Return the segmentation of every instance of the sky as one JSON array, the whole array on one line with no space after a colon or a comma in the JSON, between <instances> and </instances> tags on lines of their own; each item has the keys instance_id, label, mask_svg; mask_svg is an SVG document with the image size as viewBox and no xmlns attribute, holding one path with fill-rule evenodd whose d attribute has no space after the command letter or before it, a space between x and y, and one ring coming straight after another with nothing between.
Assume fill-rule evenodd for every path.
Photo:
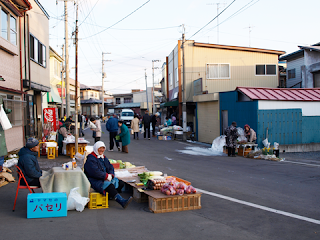
<instances>
[{"instance_id":1,"label":"sky","mask_svg":"<svg viewBox=\"0 0 320 240\"><path fill-rule=\"evenodd\" d=\"M80 83L92 86L102 86L102 52L109 54L104 54L104 71L106 75L104 89L112 93L127 93L134 89L146 89L145 70L147 74L147 86L152 87L152 60L161 60L154 63L154 79L157 84L162 78L161 68L165 60L181 38L184 31L187 40L193 40L197 42L278 50L288 53L298 50L300 45L310 45L320 42L320 32L317 26L320 22L320 0L183 0L78 0L79 7L78 22L79 29L78 76ZM62 53L61 47L64 43L64 2L60 0L38 0L50 16L49 29L50 46L60 54ZM68 34L70 39L75 28L76 8L73 0L68 1ZM74 78L75 49L73 42L69 40L70 78ZM220 15L216 17L219 10Z\"/></svg>"}]
</instances>

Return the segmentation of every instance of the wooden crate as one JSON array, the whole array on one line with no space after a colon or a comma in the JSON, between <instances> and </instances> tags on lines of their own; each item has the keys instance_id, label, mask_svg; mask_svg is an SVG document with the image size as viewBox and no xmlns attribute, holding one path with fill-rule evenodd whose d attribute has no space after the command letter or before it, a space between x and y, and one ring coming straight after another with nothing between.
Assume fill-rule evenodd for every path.
<instances>
[{"instance_id":1,"label":"wooden crate","mask_svg":"<svg viewBox=\"0 0 320 240\"><path fill-rule=\"evenodd\" d=\"M156 194L148 194L149 196L149 210L154 213L161 213L172 212L181 211L192 210L201 209L201 194L198 193L194 194L186 194L181 196L177 195L171 196L167 196L162 193L159 191L155 197Z\"/></svg>"},{"instance_id":2,"label":"wooden crate","mask_svg":"<svg viewBox=\"0 0 320 240\"><path fill-rule=\"evenodd\" d=\"M245 149L241 147L239 147L238 150L238 155L241 156L245 156L249 154L252 149L250 148L245 148Z\"/></svg>"}]
</instances>

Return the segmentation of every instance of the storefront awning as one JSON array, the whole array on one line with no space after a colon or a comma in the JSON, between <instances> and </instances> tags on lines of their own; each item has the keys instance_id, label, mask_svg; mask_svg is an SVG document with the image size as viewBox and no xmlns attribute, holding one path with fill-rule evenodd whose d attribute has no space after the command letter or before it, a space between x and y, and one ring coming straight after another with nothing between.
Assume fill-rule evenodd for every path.
<instances>
[{"instance_id":1,"label":"storefront awning","mask_svg":"<svg viewBox=\"0 0 320 240\"><path fill-rule=\"evenodd\" d=\"M48 94L47 92L48 102L62 103L60 102L62 102L57 87L53 86L51 86L51 90Z\"/></svg>"},{"instance_id":2,"label":"storefront awning","mask_svg":"<svg viewBox=\"0 0 320 240\"><path fill-rule=\"evenodd\" d=\"M161 107L171 107L175 106L175 107L179 105L179 103L177 99L176 101L172 101L164 103L163 106L161 103Z\"/></svg>"}]
</instances>

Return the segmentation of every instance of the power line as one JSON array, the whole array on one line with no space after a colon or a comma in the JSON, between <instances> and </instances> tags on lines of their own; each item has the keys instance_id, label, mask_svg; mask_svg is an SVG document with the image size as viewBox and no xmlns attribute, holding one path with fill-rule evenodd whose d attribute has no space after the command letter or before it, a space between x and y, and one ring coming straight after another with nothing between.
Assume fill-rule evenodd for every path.
<instances>
[{"instance_id":1,"label":"power line","mask_svg":"<svg viewBox=\"0 0 320 240\"><path fill-rule=\"evenodd\" d=\"M137 11L149 2L152 0L149 0L135 10L120 20L114 24L109 27L108 27L105 29L97 33L87 37L85 38L89 38L101 33L112 27L116 25L131 15Z\"/></svg>"},{"instance_id":2,"label":"power line","mask_svg":"<svg viewBox=\"0 0 320 240\"><path fill-rule=\"evenodd\" d=\"M208 25L218 17L226 10L237 0L233 0L233 2L232 2L225 8L224 9L223 11L222 11L215 17L204 26L191 36L189 39L196 35L198 33L204 28Z\"/></svg>"},{"instance_id":3,"label":"power line","mask_svg":"<svg viewBox=\"0 0 320 240\"><path fill-rule=\"evenodd\" d=\"M97 4L100 0L97 0L97 1L90 11L82 22L79 26L79 28L82 24L83 23L84 23L87 18L93 10Z\"/></svg>"}]
</instances>

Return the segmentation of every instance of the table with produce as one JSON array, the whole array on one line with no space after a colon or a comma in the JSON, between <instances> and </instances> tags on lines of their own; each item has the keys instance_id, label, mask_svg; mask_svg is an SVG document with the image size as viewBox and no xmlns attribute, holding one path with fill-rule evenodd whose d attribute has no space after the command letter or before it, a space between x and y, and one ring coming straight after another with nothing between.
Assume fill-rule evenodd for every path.
<instances>
[{"instance_id":1,"label":"table with produce","mask_svg":"<svg viewBox=\"0 0 320 240\"><path fill-rule=\"evenodd\" d=\"M120 179L133 188L133 196L135 201L140 202L149 202L149 208L152 212L157 213L201 209L201 194L187 181L174 176L165 176L161 171L150 171L144 166L137 167L128 162L123 163L120 159L115 162L120 164L120 169L115 169L115 174L118 179Z\"/></svg>"}]
</instances>

